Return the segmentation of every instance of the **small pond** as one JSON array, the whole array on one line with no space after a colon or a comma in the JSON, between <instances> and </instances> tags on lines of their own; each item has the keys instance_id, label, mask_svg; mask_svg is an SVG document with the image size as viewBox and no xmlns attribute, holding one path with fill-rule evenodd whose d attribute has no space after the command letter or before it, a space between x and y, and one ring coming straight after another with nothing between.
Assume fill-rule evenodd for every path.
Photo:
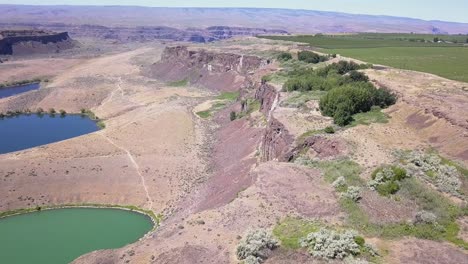
<instances>
[{"instance_id":1,"label":"small pond","mask_svg":"<svg viewBox=\"0 0 468 264\"><path fill-rule=\"evenodd\" d=\"M23 85L15 86L0 88L0 99L12 96L26 92L39 89L40 85L40 83L30 83L32 84L27 84Z\"/></svg>"},{"instance_id":2,"label":"small pond","mask_svg":"<svg viewBox=\"0 0 468 264\"><path fill-rule=\"evenodd\" d=\"M52 116L45 114L43 115L31 114L29 115L18 115L10 117L0 118L0 154L22 150L51 143L75 137L93 132L99 130L97 123L86 116L76 115L70 115L62 116L59 114Z\"/></svg>"},{"instance_id":3,"label":"small pond","mask_svg":"<svg viewBox=\"0 0 468 264\"><path fill-rule=\"evenodd\" d=\"M95 250L102 249L118 248L137 241L153 228L153 223L148 216L134 212L116 209L82 208L46 210L8 217L0 219L0 263L28 264L33 263L62 264L70 262L82 255Z\"/></svg>"}]
</instances>

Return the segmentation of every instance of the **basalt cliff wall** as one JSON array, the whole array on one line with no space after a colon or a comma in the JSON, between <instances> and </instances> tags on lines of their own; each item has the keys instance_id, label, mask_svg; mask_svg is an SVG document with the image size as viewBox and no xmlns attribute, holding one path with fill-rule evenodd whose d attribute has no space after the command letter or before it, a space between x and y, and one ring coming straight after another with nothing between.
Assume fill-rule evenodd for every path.
<instances>
[{"instance_id":1,"label":"basalt cliff wall","mask_svg":"<svg viewBox=\"0 0 468 264\"><path fill-rule=\"evenodd\" d=\"M254 77L256 72L269 64L269 61L256 56L252 56L229 53L221 53L203 50L204 49L190 49L184 46L176 46L174 47L167 47L161 56L161 60L150 67L144 70L144 74L153 77L169 82L185 80L192 85L198 85L216 91L239 91L243 100L238 101L240 111L248 111L249 107L246 105L249 97L259 102L260 106L260 111L266 118L267 122L265 128L261 132L259 149L262 161L276 160L283 161L288 161L288 154L292 149L294 139L290 134L284 125L273 116L273 112L279 101L280 94L275 87L264 82L261 82ZM225 115L229 116L229 111L225 111Z\"/></svg>"},{"instance_id":2,"label":"basalt cliff wall","mask_svg":"<svg viewBox=\"0 0 468 264\"><path fill-rule=\"evenodd\" d=\"M4 31L0 31L0 55L24 55L37 53L58 52L62 50L71 48L76 44L72 41L67 32L55 33L43 31L27 30L6 30Z\"/></svg>"},{"instance_id":3,"label":"basalt cliff wall","mask_svg":"<svg viewBox=\"0 0 468 264\"><path fill-rule=\"evenodd\" d=\"M255 56L243 55L231 53L219 53L208 51L201 49L190 49L185 46L166 47L161 57L161 60L144 70L144 74L148 76L157 78L168 82L185 80L192 85L197 85L218 91L237 91L245 88L254 86L254 81L251 77L255 71L267 65L270 61Z\"/></svg>"},{"instance_id":4,"label":"basalt cliff wall","mask_svg":"<svg viewBox=\"0 0 468 264\"><path fill-rule=\"evenodd\" d=\"M279 101L279 97L280 95L276 88L264 82L262 82L260 86L256 89L255 98L260 104L260 110L267 118L267 125L263 133L262 139L260 147L262 161L276 160L281 161L288 161L287 154L291 149L294 139L289 133L285 126L278 120L273 117L273 112Z\"/></svg>"}]
</instances>

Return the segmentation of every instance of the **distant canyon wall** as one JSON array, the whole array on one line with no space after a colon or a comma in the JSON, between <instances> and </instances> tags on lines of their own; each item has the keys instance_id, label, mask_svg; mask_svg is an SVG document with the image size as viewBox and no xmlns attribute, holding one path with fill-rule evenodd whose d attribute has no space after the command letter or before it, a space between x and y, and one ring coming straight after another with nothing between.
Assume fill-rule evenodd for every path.
<instances>
[{"instance_id":1,"label":"distant canyon wall","mask_svg":"<svg viewBox=\"0 0 468 264\"><path fill-rule=\"evenodd\" d=\"M203 43L226 39L239 36L254 36L262 34L287 34L287 31L281 30L258 28L235 27L223 26L216 26L205 28L194 28L180 29L172 27L162 26L114 27L109 27L97 25L82 25L60 24L36 23L0 23L0 29L18 28L41 29L56 31L67 31L74 37L88 37L111 40L115 40L121 42L141 42L157 40L178 41L185 41L190 42Z\"/></svg>"},{"instance_id":2,"label":"distant canyon wall","mask_svg":"<svg viewBox=\"0 0 468 264\"><path fill-rule=\"evenodd\" d=\"M55 33L41 31L27 30L13 31L9 30L7 31L0 31L0 55L21 55L37 53L58 52L61 50L71 48L75 45L69 36L67 32Z\"/></svg>"},{"instance_id":3,"label":"distant canyon wall","mask_svg":"<svg viewBox=\"0 0 468 264\"><path fill-rule=\"evenodd\" d=\"M451 34L468 33L468 23L462 23L439 21L429 21L418 19L399 17L351 14L332 12L305 10L249 8L166 8L123 6L38 6L16 5L0 5L0 23L32 24L30 23L78 25L97 25L111 28L164 27L169 27L181 30L196 28L202 29L222 25L231 27L276 29L294 33L330 33L353 32L382 32L392 33L396 32L409 33L447 33Z\"/></svg>"}]
</instances>

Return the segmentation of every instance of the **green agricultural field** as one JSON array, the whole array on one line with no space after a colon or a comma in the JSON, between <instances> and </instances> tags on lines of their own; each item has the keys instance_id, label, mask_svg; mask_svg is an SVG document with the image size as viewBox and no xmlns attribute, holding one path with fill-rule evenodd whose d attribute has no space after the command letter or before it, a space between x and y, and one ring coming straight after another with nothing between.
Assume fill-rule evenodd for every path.
<instances>
[{"instance_id":1,"label":"green agricultural field","mask_svg":"<svg viewBox=\"0 0 468 264\"><path fill-rule=\"evenodd\" d=\"M334 53L364 61L369 63L386 65L393 67L431 73L450 79L461 81L468 82L468 47L466 43L468 36L464 35L436 35L414 34L367 34L339 35L297 36L267 36L261 37L277 40L284 40L308 43L312 46L320 48L326 53ZM435 43L431 41L437 37L445 43Z\"/></svg>"},{"instance_id":2,"label":"green agricultural field","mask_svg":"<svg viewBox=\"0 0 468 264\"><path fill-rule=\"evenodd\" d=\"M403 69L413 70L435 74L446 78L461 81L468 82L468 47L436 47L432 48L426 47L391 47L387 48L353 49L332 50L333 52L348 57L354 58L374 64L380 64Z\"/></svg>"}]
</instances>

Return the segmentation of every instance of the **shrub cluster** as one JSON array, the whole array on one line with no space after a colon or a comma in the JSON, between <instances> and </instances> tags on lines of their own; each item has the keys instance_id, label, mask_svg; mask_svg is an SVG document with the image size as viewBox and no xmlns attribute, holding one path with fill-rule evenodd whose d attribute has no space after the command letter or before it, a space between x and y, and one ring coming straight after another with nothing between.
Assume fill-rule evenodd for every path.
<instances>
[{"instance_id":1,"label":"shrub cluster","mask_svg":"<svg viewBox=\"0 0 468 264\"><path fill-rule=\"evenodd\" d=\"M328 56L322 56L316 53L309 51L302 51L298 52L298 60L303 61L307 63L311 63L315 64L321 62L323 62L328 60Z\"/></svg>"},{"instance_id":2,"label":"shrub cluster","mask_svg":"<svg viewBox=\"0 0 468 264\"><path fill-rule=\"evenodd\" d=\"M368 183L369 188L373 190L378 192L380 195L387 196L394 194L400 189L400 181L407 177L407 174L406 170L397 166L386 166L375 170L372 174L372 179Z\"/></svg>"},{"instance_id":3,"label":"shrub cluster","mask_svg":"<svg viewBox=\"0 0 468 264\"><path fill-rule=\"evenodd\" d=\"M345 191L347 187L346 181L344 177L343 176L339 176L332 184L332 186L339 191Z\"/></svg>"},{"instance_id":4,"label":"shrub cluster","mask_svg":"<svg viewBox=\"0 0 468 264\"><path fill-rule=\"evenodd\" d=\"M318 70L319 75L325 76L329 74L331 72L335 72L341 75L347 74L348 73L352 71L356 71L362 69L366 69L371 67L371 65L365 64L358 64L352 61L351 62L342 60L341 61L329 65L323 68Z\"/></svg>"},{"instance_id":5,"label":"shrub cluster","mask_svg":"<svg viewBox=\"0 0 468 264\"><path fill-rule=\"evenodd\" d=\"M369 78L364 73L356 71L357 70L353 70L351 71L350 71L347 77L348 78L350 82L368 82L369 80Z\"/></svg>"},{"instance_id":6,"label":"shrub cluster","mask_svg":"<svg viewBox=\"0 0 468 264\"><path fill-rule=\"evenodd\" d=\"M414 224L436 224L437 217L434 213L426 211L422 210L424 211L421 211L417 212L414 218Z\"/></svg>"},{"instance_id":7,"label":"shrub cluster","mask_svg":"<svg viewBox=\"0 0 468 264\"><path fill-rule=\"evenodd\" d=\"M358 72L355 70L367 68L368 66L364 64L359 65L353 62L341 61L313 71L313 69L302 69L294 70L288 73L289 79L284 83L283 89L287 91L310 91L314 90L327 91L339 86L355 82L368 82L368 77L363 73ZM343 76L348 73L349 75Z\"/></svg>"},{"instance_id":8,"label":"shrub cluster","mask_svg":"<svg viewBox=\"0 0 468 264\"><path fill-rule=\"evenodd\" d=\"M363 73L356 71L370 66L368 65L345 61L340 61L314 71L313 69L302 69L291 71L288 75L291 77L283 84L283 89L287 91L299 91L303 92L310 91L329 91L320 99L320 108L323 114L332 117L337 125L343 126L349 124L352 120L352 115L362 112L369 112L373 106L384 108L396 103L396 96L386 89L377 89L369 82L369 78Z\"/></svg>"},{"instance_id":9,"label":"shrub cluster","mask_svg":"<svg viewBox=\"0 0 468 264\"><path fill-rule=\"evenodd\" d=\"M238 259L243 261L247 264L258 264L263 262L268 256L269 252L278 246L278 242L270 233L263 229L257 229L259 230L250 231L243 240L242 239L237 248L236 254Z\"/></svg>"},{"instance_id":10,"label":"shrub cluster","mask_svg":"<svg viewBox=\"0 0 468 264\"><path fill-rule=\"evenodd\" d=\"M337 232L333 230L323 228L316 232L309 233L306 237L301 240L301 246L307 248L309 253L314 256L323 258L332 259L343 259L350 255L357 255L361 253L361 247L357 242L364 244L364 239L358 236L357 232L348 230L342 233Z\"/></svg>"},{"instance_id":11,"label":"shrub cluster","mask_svg":"<svg viewBox=\"0 0 468 264\"><path fill-rule=\"evenodd\" d=\"M281 61L287 61L292 59L292 55L288 52L282 52L282 53L278 55L277 59Z\"/></svg>"},{"instance_id":12,"label":"shrub cluster","mask_svg":"<svg viewBox=\"0 0 468 264\"><path fill-rule=\"evenodd\" d=\"M439 156L435 154L428 154L418 151L414 151L406 155L406 159L409 164L405 167L413 174L422 177L436 186L438 190L457 196L460 195L460 190L462 183L460 179L460 174L456 167L446 164L444 164Z\"/></svg>"},{"instance_id":13,"label":"shrub cluster","mask_svg":"<svg viewBox=\"0 0 468 264\"><path fill-rule=\"evenodd\" d=\"M360 188L356 186L349 186L346 191L347 192L342 193L342 197L350 199L354 201L355 202L359 201L362 197L361 192L361 188Z\"/></svg>"},{"instance_id":14,"label":"shrub cluster","mask_svg":"<svg viewBox=\"0 0 468 264\"><path fill-rule=\"evenodd\" d=\"M387 90L385 89L377 89L372 84L364 82L357 82L355 83L337 87L332 89L324 96L320 99L320 108L323 114L334 118L335 123L341 126L349 124L352 120L352 115L362 112L367 112L371 110L373 106L378 106L382 108L388 107L396 102L396 96Z\"/></svg>"},{"instance_id":15,"label":"shrub cluster","mask_svg":"<svg viewBox=\"0 0 468 264\"><path fill-rule=\"evenodd\" d=\"M335 129L331 126L329 126L325 128L324 131L325 133L329 134L333 134L335 133Z\"/></svg>"}]
</instances>

